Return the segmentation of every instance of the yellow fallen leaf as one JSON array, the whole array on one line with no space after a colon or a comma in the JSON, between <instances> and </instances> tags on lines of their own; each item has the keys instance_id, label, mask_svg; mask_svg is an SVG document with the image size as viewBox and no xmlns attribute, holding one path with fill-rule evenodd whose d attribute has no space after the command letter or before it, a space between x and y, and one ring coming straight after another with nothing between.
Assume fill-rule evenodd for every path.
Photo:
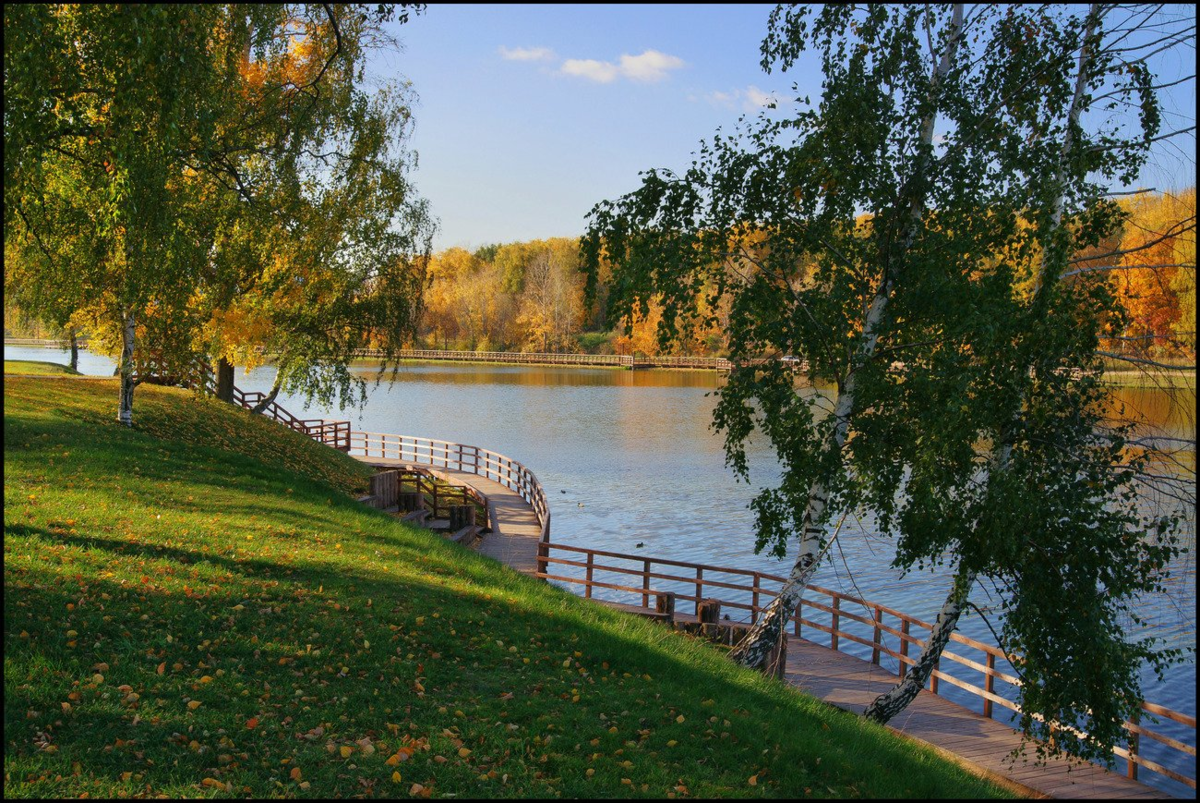
<instances>
[{"instance_id":1,"label":"yellow fallen leaf","mask_svg":"<svg viewBox=\"0 0 1200 803\"><path fill-rule=\"evenodd\" d=\"M397 771L392 773L391 780L395 783L399 783L402 779L401 773Z\"/></svg>"},{"instance_id":2,"label":"yellow fallen leaf","mask_svg":"<svg viewBox=\"0 0 1200 803\"><path fill-rule=\"evenodd\" d=\"M342 745L339 750L340 754L342 758L349 758L353 751L353 747L346 745Z\"/></svg>"},{"instance_id":3,"label":"yellow fallen leaf","mask_svg":"<svg viewBox=\"0 0 1200 803\"><path fill-rule=\"evenodd\" d=\"M471 750L465 747L463 747L458 750L458 754L461 758L465 758L469 756L472 752Z\"/></svg>"},{"instance_id":4,"label":"yellow fallen leaf","mask_svg":"<svg viewBox=\"0 0 1200 803\"><path fill-rule=\"evenodd\" d=\"M187 703L188 710L194 710L201 706L201 701L193 700Z\"/></svg>"},{"instance_id":5,"label":"yellow fallen leaf","mask_svg":"<svg viewBox=\"0 0 1200 803\"><path fill-rule=\"evenodd\" d=\"M291 780L296 781L300 781L302 774L302 770L298 767L293 767L289 774Z\"/></svg>"},{"instance_id":6,"label":"yellow fallen leaf","mask_svg":"<svg viewBox=\"0 0 1200 803\"><path fill-rule=\"evenodd\" d=\"M757 775L752 775L748 780L749 786L757 786Z\"/></svg>"},{"instance_id":7,"label":"yellow fallen leaf","mask_svg":"<svg viewBox=\"0 0 1200 803\"><path fill-rule=\"evenodd\" d=\"M675 718L677 723L682 723L686 720L685 716L681 714Z\"/></svg>"}]
</instances>

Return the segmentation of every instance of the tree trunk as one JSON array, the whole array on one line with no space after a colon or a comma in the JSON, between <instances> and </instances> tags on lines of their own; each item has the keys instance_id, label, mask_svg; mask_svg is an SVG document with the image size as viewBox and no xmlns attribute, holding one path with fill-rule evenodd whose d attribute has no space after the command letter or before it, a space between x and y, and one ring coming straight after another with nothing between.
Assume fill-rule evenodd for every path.
<instances>
[{"instance_id":1,"label":"tree trunk","mask_svg":"<svg viewBox=\"0 0 1200 803\"><path fill-rule=\"evenodd\" d=\"M71 326L69 329L70 353L70 368L73 370L78 370L78 364L79 354L77 334L75 327Z\"/></svg>"},{"instance_id":2,"label":"tree trunk","mask_svg":"<svg viewBox=\"0 0 1200 803\"><path fill-rule=\"evenodd\" d=\"M282 376L278 370L272 387L269 393L257 404L250 411L255 414L261 414L274 402L281 388L282 382Z\"/></svg>"},{"instance_id":3,"label":"tree trunk","mask_svg":"<svg viewBox=\"0 0 1200 803\"><path fill-rule=\"evenodd\" d=\"M136 384L134 377L134 365L133 361L135 346L136 330L135 315L132 308L128 307L123 310L122 317L122 349L118 368L120 376L119 407L118 420L121 424L131 427L133 422L132 414L134 389Z\"/></svg>"},{"instance_id":4,"label":"tree trunk","mask_svg":"<svg viewBox=\"0 0 1200 803\"><path fill-rule=\"evenodd\" d=\"M929 675L943 652L965 606L977 573L960 568L951 589L938 615L928 640L911 673L892 689L876 698L863 713L867 717L884 725L909 704L928 680ZM1064 167L1073 147L1072 133L1081 115L1083 98L1087 83L1086 70L1089 53L1088 44L1095 32L1097 7L1093 3L1083 38L1078 62L1075 92L1068 113L1069 123L1064 141L1058 174L1060 185L1064 179ZM1047 249L1043 250L1042 259L1036 275L1033 305L1037 307L1048 294L1046 288L1052 285L1059 275ZM990 475L1007 470L1012 448L1011 443L1004 443L993 457ZM1060 188L1052 215L1051 233L1060 228L1064 209L1064 198Z\"/></svg>"},{"instance_id":5,"label":"tree trunk","mask_svg":"<svg viewBox=\"0 0 1200 803\"><path fill-rule=\"evenodd\" d=\"M903 680L887 692L877 697L864 712L864 716L881 724L885 724L908 705L924 687L957 625L959 618L965 607L971 588L976 578L976 572L961 570L955 576L951 591L937 617L926 644L912 669Z\"/></svg>"},{"instance_id":6,"label":"tree trunk","mask_svg":"<svg viewBox=\"0 0 1200 803\"><path fill-rule=\"evenodd\" d=\"M829 498L829 489L822 480L810 487L808 504L802 522L798 557L784 586L743 641L731 654L732 659L747 667L762 670L772 654L789 618L793 615L815 568L824 530L822 524ZM874 355L881 325L895 284L897 266L891 264L891 255L880 255L886 260L882 279L866 315L856 353L832 414L835 424L828 435L824 448L825 453L841 454L854 411L857 380L856 370ZM925 207L924 175L928 169L928 152L932 144L936 114L935 108L922 121L920 137L924 146L910 181L914 194L909 206L909 221L896 257L902 260L915 239ZM947 48L931 80L931 95L954 64L963 18L963 5L957 4L954 8Z\"/></svg>"},{"instance_id":7,"label":"tree trunk","mask_svg":"<svg viewBox=\"0 0 1200 803\"><path fill-rule=\"evenodd\" d=\"M217 380L216 397L222 401L233 403L234 371L234 367L225 357L221 357L218 361L217 368Z\"/></svg>"}]
</instances>

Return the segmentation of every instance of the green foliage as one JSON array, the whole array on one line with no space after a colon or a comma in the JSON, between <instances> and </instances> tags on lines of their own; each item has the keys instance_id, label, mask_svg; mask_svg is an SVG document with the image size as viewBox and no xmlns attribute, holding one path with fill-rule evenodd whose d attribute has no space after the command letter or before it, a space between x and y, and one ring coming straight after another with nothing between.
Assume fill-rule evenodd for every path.
<instances>
[{"instance_id":1,"label":"green foliage","mask_svg":"<svg viewBox=\"0 0 1200 803\"><path fill-rule=\"evenodd\" d=\"M97 341L111 351L136 340L135 360L187 365L197 356L244 357L265 346L279 353L282 385L328 402L336 395L344 404L363 388L345 367L355 349L369 344L392 354L413 334L433 221L407 179L415 158L402 147L412 124L408 87L363 88L366 50L385 40L379 25L414 10L313 4L296 6L15 6L5 9L6 288L55 323L85 312Z\"/></svg>"},{"instance_id":2,"label":"green foliage","mask_svg":"<svg viewBox=\"0 0 1200 803\"><path fill-rule=\"evenodd\" d=\"M1105 47L1101 16L1050 6L973 9L966 35L958 36L948 6L783 7L772 12L762 66L789 68L804 51L816 51L825 78L819 103L800 98L790 117L765 114L703 144L684 174L649 169L638 191L594 207L582 248L593 294L602 264L611 264L610 315L646 314L652 299L662 299L661 338L671 341L696 322L699 298L730 298L729 351L737 366L720 392L713 423L724 436L729 466L746 477L746 440L760 432L771 444L783 469L780 483L755 497L756 547L782 556L797 533L804 544L793 578L812 560L807 541L837 513L866 507L897 540L897 565L905 569L945 564L992 579L1004 599L1003 646L1023 652L1021 701L1027 735L1045 737L1047 726L1035 714L1081 727L1089 738L1060 737L1056 746L1085 757L1107 759L1141 698L1137 672L1144 661L1160 671L1178 655L1146 640L1128 643L1117 623L1132 615L1138 594L1159 586L1175 545L1171 520L1139 514L1133 494L1146 459L1124 448L1125 431L1106 426L1097 352L1101 332L1122 310L1104 280L1058 281L1070 259L1117 232L1123 212L1103 199L1108 182L1133 180L1160 121L1150 74L1120 63L1118 48ZM1133 134L1086 116L1092 98L1075 87L1102 87L1140 110L1142 126ZM821 396L796 391L792 374L781 365L753 366L750 357L792 354L809 361L809 380L836 386L839 416Z\"/></svg>"},{"instance_id":3,"label":"green foliage","mask_svg":"<svg viewBox=\"0 0 1200 803\"><path fill-rule=\"evenodd\" d=\"M948 798L1002 796L1003 792L911 742L734 665L705 644L581 599L350 500L367 469L351 458L246 412L172 388L145 387L137 428L120 428L105 411L114 382L16 378L5 381L5 797L217 796L344 798L371 792L379 796L535 797L796 796Z\"/></svg>"}]
</instances>

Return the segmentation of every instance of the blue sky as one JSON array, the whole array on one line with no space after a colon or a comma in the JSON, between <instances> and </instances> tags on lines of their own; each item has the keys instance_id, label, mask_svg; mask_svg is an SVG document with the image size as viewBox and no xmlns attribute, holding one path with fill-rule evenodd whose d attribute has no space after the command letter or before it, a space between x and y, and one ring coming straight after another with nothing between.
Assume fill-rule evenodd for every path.
<instances>
[{"instance_id":1,"label":"blue sky","mask_svg":"<svg viewBox=\"0 0 1200 803\"><path fill-rule=\"evenodd\" d=\"M700 142L720 129L732 130L741 114L756 113L769 96L787 100L798 94L818 97L821 78L811 55L785 74L762 72L759 49L772 5L433 5L405 25L392 28L404 50L377 54L371 70L382 77L411 80L418 97L412 146L420 155L415 184L441 222L434 250L583 234L586 215L595 203L627 193L639 186L638 172L655 166L684 170ZM1195 183L1195 136L1177 142L1191 156L1181 164L1177 147L1163 149L1142 185L1175 190ZM1195 81L1172 93L1169 107L1195 120ZM1178 75L1195 70L1176 57L1161 69Z\"/></svg>"},{"instance_id":2,"label":"blue sky","mask_svg":"<svg viewBox=\"0 0 1200 803\"><path fill-rule=\"evenodd\" d=\"M583 234L586 214L595 203L637 189L639 171L654 167L686 168L693 150L719 127L732 128L741 114L761 108L760 100L773 91L788 98L794 73L766 75L759 66L759 47L772 5L501 6L431 5L425 13L394 29L404 52L382 54L373 65L382 75L407 77L419 96L413 145L420 157L415 183L442 222L434 249Z\"/></svg>"}]
</instances>

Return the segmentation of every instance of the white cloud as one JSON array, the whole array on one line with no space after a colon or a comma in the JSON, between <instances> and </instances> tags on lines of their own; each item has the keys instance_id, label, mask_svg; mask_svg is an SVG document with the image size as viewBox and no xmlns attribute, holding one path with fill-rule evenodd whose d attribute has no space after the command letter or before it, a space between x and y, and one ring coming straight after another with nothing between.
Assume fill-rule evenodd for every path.
<instances>
[{"instance_id":1,"label":"white cloud","mask_svg":"<svg viewBox=\"0 0 1200 803\"><path fill-rule=\"evenodd\" d=\"M752 113L760 110L773 103L780 109L790 105L791 101L781 99L772 93L766 92L753 85L743 89L734 89L729 92L713 91L704 96L707 101L714 106L734 110L740 107L744 112Z\"/></svg>"},{"instance_id":2,"label":"white cloud","mask_svg":"<svg viewBox=\"0 0 1200 803\"><path fill-rule=\"evenodd\" d=\"M586 78L599 83L610 83L618 76L618 68L613 63L594 60L568 59L560 66L563 74Z\"/></svg>"},{"instance_id":3,"label":"white cloud","mask_svg":"<svg viewBox=\"0 0 1200 803\"><path fill-rule=\"evenodd\" d=\"M777 98L772 94L764 92L751 84L745 91L745 101L744 107L748 111L753 111L774 103L778 104Z\"/></svg>"},{"instance_id":4,"label":"white cloud","mask_svg":"<svg viewBox=\"0 0 1200 803\"><path fill-rule=\"evenodd\" d=\"M620 57L620 71L622 75L632 80L644 82L657 82L667 77L669 71L683 67L685 63L682 59L653 50L647 50L638 56L631 56L624 54Z\"/></svg>"},{"instance_id":5,"label":"white cloud","mask_svg":"<svg viewBox=\"0 0 1200 803\"><path fill-rule=\"evenodd\" d=\"M610 83L619 77L640 82L657 82L666 78L671 70L682 68L686 64L682 59L653 50L647 50L635 57L624 53L619 60L619 64L591 59L569 59L564 61L560 69L563 74L584 78L601 83Z\"/></svg>"},{"instance_id":6,"label":"white cloud","mask_svg":"<svg viewBox=\"0 0 1200 803\"><path fill-rule=\"evenodd\" d=\"M551 49L542 47L532 48L509 48L502 46L497 50L503 59L507 60L518 61L544 61L551 60L556 56Z\"/></svg>"}]
</instances>

